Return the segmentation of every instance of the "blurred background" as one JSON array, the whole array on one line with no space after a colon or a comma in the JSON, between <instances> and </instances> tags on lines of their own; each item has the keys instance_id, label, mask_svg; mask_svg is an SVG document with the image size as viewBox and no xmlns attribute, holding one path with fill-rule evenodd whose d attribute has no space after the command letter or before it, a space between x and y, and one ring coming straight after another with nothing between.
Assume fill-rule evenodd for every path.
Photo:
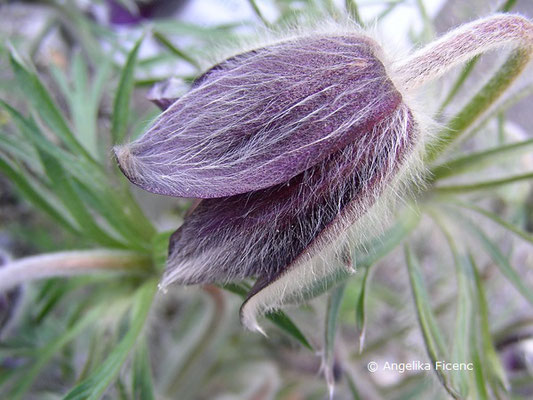
<instances>
[{"instance_id":1,"label":"blurred background","mask_svg":"<svg viewBox=\"0 0 533 400\"><path fill-rule=\"evenodd\" d=\"M143 132L160 111L149 99L179 96L202 70L213 64L220 49L256 35L262 28L275 29L322 18L359 20L389 48L401 54L426 43L455 26L503 8L533 18L533 1L451 0L159 0L59 1L0 1L0 98L26 115L41 118L9 61L14 50L35 74L88 153L116 175L111 153L116 93L133 47L143 37L133 71L127 130L121 139L129 141ZM334 399L449 399L434 372L385 370L384 364L429 360L401 247L395 246L380 257L364 256L361 269L347 282L340 300L335 344L328 351L324 328L331 311L331 295L326 294L300 307L291 307L286 311L298 334L265 320L268 338L244 331L239 322L240 295L216 288L174 288L164 295L158 293L142 332L145 351L127 356L108 373L114 377L95 398L82 393L78 398L139 399L328 399L327 378L335 380ZM476 204L521 230L523 237L477 212L463 210L499 247L492 252L468 237L460 226L450 229L455 242L468 242L484 289L482 298L462 306L448 239L435 225L432 204L409 239L420 259L429 304L447 346L447 361L462 360L461 352L487 340L492 358L479 360L474 375L448 376L462 398L533 398L533 297L523 293L533 287L533 193L530 180L461 198ZM80 383L89 381L128 332L123 298L110 303L108 312L67 339L63 336L86 311L75 305L91 303L95 298L136 285L116 279L110 284L106 278L49 280L20 286L0 295L0 398L59 399ZM94 248L99 241L66 229L35 205L7 169L0 170L0 265L26 256L64 250ZM506 104L473 128L459 148L462 153L533 140L532 71L531 65L500 104ZM502 63L506 50L484 55L451 98L446 97L464 70L460 67L423 91L422 102L442 125L460 110ZM28 172L29 178L43 184L35 150L17 136L14 115L3 107L0 111L0 155ZM158 233L176 230L190 204L188 200L167 198L127 187ZM532 147L522 154L449 179L446 184L459 184L533 170ZM478 335L461 329L460 319L477 314L488 314ZM150 394L129 384L148 365ZM515 269L514 280L505 276L494 256ZM62 146L45 126L42 133L53 145ZM78 195L95 209L88 191ZM371 360L379 366L376 372L367 371ZM453 208L446 211L460 217Z\"/></svg>"}]
</instances>

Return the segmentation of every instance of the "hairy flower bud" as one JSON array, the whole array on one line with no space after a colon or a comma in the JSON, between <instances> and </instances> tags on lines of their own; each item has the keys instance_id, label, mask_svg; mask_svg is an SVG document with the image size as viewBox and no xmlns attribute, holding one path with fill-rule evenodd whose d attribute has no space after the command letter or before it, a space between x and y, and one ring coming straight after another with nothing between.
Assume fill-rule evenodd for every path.
<instances>
[{"instance_id":1,"label":"hairy flower bud","mask_svg":"<svg viewBox=\"0 0 533 400\"><path fill-rule=\"evenodd\" d=\"M421 142L422 121L405 101L409 82L422 83L410 74L408 65L400 63L394 68L386 64L382 49L374 40L358 31L334 31L299 35L238 54L214 66L196 80L189 91L170 105L139 140L115 149L120 168L133 183L151 192L174 196L203 199L171 238L166 272L162 283L197 284L240 280L249 277L258 278L241 310L243 322L251 329L258 329L256 315L299 298L304 289L319 284L350 261L346 249L370 227L360 222L382 200L384 192L393 192L417 156L417 144ZM416 53L413 57L425 80L434 69L439 74L451 66L439 64L438 58ZM473 52L468 46L455 43L457 55L463 49ZM165 108L169 102L159 102Z\"/></svg>"}]
</instances>

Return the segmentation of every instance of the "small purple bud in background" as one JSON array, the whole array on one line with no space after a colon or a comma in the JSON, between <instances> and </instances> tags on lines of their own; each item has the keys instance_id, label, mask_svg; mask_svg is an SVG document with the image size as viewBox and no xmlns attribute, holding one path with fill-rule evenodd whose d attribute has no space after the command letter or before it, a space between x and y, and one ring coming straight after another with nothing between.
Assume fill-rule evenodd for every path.
<instances>
[{"instance_id":1,"label":"small purple bud in background","mask_svg":"<svg viewBox=\"0 0 533 400\"><path fill-rule=\"evenodd\" d=\"M109 22L114 25L135 25L140 23L144 20L147 20L159 18L167 18L171 15L179 11L187 2L187 0L153 0L135 1L131 3L137 8L135 10L129 9L121 2L117 0L108 0L106 1L109 12Z\"/></svg>"},{"instance_id":2,"label":"small purple bud in background","mask_svg":"<svg viewBox=\"0 0 533 400\"><path fill-rule=\"evenodd\" d=\"M301 33L230 57L211 68L196 80L189 91L176 101L159 104L166 109L145 134L135 142L114 148L119 166L131 182L150 192L173 196L203 199L170 239L169 255L162 285L221 283L253 277L258 278L241 310L241 318L248 328L258 330L256 315L299 299L299 294L339 269L346 269L346 250L361 242L385 218L381 212L404 183L412 183L417 174L423 138L428 129L425 117L408 104L414 88L442 74L456 63L487 49L487 36L494 37L494 28L505 30L507 26L527 26L526 35L531 35L531 23L518 16L499 16L477 22L414 54L405 62L389 63L378 43L360 31L317 31L310 34ZM480 48L465 42L475 40L477 35L483 38ZM506 44L513 35L506 32L501 36ZM441 47L448 50L443 58Z\"/></svg>"}]
</instances>

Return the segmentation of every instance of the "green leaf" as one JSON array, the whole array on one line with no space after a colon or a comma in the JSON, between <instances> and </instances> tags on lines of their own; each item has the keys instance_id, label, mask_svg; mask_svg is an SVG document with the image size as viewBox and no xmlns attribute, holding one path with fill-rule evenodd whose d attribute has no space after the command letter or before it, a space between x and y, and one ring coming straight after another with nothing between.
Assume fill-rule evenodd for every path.
<instances>
[{"instance_id":1,"label":"green leaf","mask_svg":"<svg viewBox=\"0 0 533 400\"><path fill-rule=\"evenodd\" d=\"M345 7L347 12L350 16L359 26L364 27L364 24L360 15L358 6L356 0L345 0Z\"/></svg>"},{"instance_id":2,"label":"green leaf","mask_svg":"<svg viewBox=\"0 0 533 400\"><path fill-rule=\"evenodd\" d=\"M37 75L28 70L18 61L12 52L10 58L11 65L20 90L22 90L26 100L31 104L33 108L43 120L50 128L54 134L62 140L73 152L82 156L88 160L94 161L85 148L79 143L51 97L48 91L40 81Z\"/></svg>"},{"instance_id":3,"label":"green leaf","mask_svg":"<svg viewBox=\"0 0 533 400\"><path fill-rule=\"evenodd\" d=\"M37 359L33 360L30 367L19 380L15 383L14 388L9 398L13 400L17 400L23 398L24 394L30 389L34 381L41 371L57 352L61 350L64 346L76 338L84 330L89 326L97 321L102 311L100 308L94 308L72 326L67 329L62 335L36 353L38 355Z\"/></svg>"},{"instance_id":4,"label":"green leaf","mask_svg":"<svg viewBox=\"0 0 533 400\"><path fill-rule=\"evenodd\" d=\"M280 311L276 311L265 314L265 316L273 323L281 329L287 333L295 339L302 345L310 350L313 350L312 346L309 343L304 335L301 331L296 325L284 312Z\"/></svg>"},{"instance_id":5,"label":"green leaf","mask_svg":"<svg viewBox=\"0 0 533 400\"><path fill-rule=\"evenodd\" d=\"M79 231L74 227L68 219L63 216L62 212L49 202L46 195L42 194L30 180L19 170L0 155L0 170L16 187L23 197L39 209L43 211L70 231L75 233Z\"/></svg>"},{"instance_id":6,"label":"green leaf","mask_svg":"<svg viewBox=\"0 0 533 400\"><path fill-rule=\"evenodd\" d=\"M439 132L435 140L429 143L426 147L426 153L425 160L428 164L434 161L472 125L474 121L490 107L516 79L524 69L528 63L530 56L528 50L519 49L514 51L504 64L495 74L467 104L458 114L453 117L444 129Z\"/></svg>"},{"instance_id":7,"label":"green leaf","mask_svg":"<svg viewBox=\"0 0 533 400\"><path fill-rule=\"evenodd\" d=\"M523 239L533 244L533 235L527 232L504 220L496 214L470 203L466 203L456 200L452 200L450 203L476 212L483 215Z\"/></svg>"},{"instance_id":8,"label":"green leaf","mask_svg":"<svg viewBox=\"0 0 533 400\"><path fill-rule=\"evenodd\" d=\"M74 190L71 183L71 179L61 165L56 159L44 152L40 152L40 157L44 166L46 173L52 184L52 191L56 193L77 223L81 231L88 237L96 242L110 247L127 248L125 244L111 236L96 224L93 217L81 199Z\"/></svg>"},{"instance_id":9,"label":"green leaf","mask_svg":"<svg viewBox=\"0 0 533 400\"><path fill-rule=\"evenodd\" d=\"M515 157L533 150L533 139L523 141L501 146L491 149L479 152L472 153L465 156L459 157L438 165L431 170L432 182L455 175L461 174L470 170L483 168L487 166L491 166L503 159L510 157Z\"/></svg>"},{"instance_id":10,"label":"green leaf","mask_svg":"<svg viewBox=\"0 0 533 400\"><path fill-rule=\"evenodd\" d=\"M361 353L363 350L365 340L366 328L366 299L367 287L369 279L370 266L366 266L361 287L356 306L356 328L359 334L359 352Z\"/></svg>"},{"instance_id":11,"label":"green leaf","mask_svg":"<svg viewBox=\"0 0 533 400\"><path fill-rule=\"evenodd\" d=\"M475 56L467 63L454 83L448 94L443 102L439 108L437 115L442 114L443 110L450 104L472 72L475 66L479 60L481 56ZM507 12L511 10L515 5L517 0L508 0L497 10L500 12Z\"/></svg>"},{"instance_id":12,"label":"green leaf","mask_svg":"<svg viewBox=\"0 0 533 400\"><path fill-rule=\"evenodd\" d=\"M135 351L133 362L132 386L133 400L155 400L152 378L152 373L147 345L146 338L142 338Z\"/></svg>"},{"instance_id":13,"label":"green leaf","mask_svg":"<svg viewBox=\"0 0 533 400\"><path fill-rule=\"evenodd\" d=\"M471 270L459 253L454 237L447 228L441 219L438 214L430 211L429 213L444 235L450 249L454 263L455 274L457 283L456 319L452 353L454 362L461 363L469 363L471 358L470 349L469 333L476 329L472 321L474 319L471 281L472 277ZM469 387L468 371L451 371L452 381L462 398L467 398L471 391Z\"/></svg>"},{"instance_id":14,"label":"green leaf","mask_svg":"<svg viewBox=\"0 0 533 400\"><path fill-rule=\"evenodd\" d=\"M34 121L24 116L18 111L7 103L0 99L0 106L7 111L12 118L15 125L22 136L38 150L45 152L51 156L62 162L65 167L73 174L87 181L93 182L97 184L99 180L103 180L106 176L102 172L96 164L91 163L64 150L55 144L48 140Z\"/></svg>"},{"instance_id":15,"label":"green leaf","mask_svg":"<svg viewBox=\"0 0 533 400\"><path fill-rule=\"evenodd\" d=\"M253 10L255 14L262 22L266 27L270 26L270 22L266 19L258 6L256 0L248 0L249 5L250 5Z\"/></svg>"},{"instance_id":16,"label":"green leaf","mask_svg":"<svg viewBox=\"0 0 533 400\"><path fill-rule=\"evenodd\" d=\"M328 297L328 300L326 314L326 320L324 342L324 347L325 353L324 358L328 364L332 359L334 351L334 346L340 307L345 291L346 285L344 282L332 290Z\"/></svg>"},{"instance_id":17,"label":"green leaf","mask_svg":"<svg viewBox=\"0 0 533 400\"><path fill-rule=\"evenodd\" d=\"M291 336L304 346L310 350L314 350L303 334L293 321L282 311L278 310L273 312L268 313L265 315L269 320ZM240 296L246 299L247 294L250 289L251 288L243 283L240 284L230 283L222 286L222 288Z\"/></svg>"},{"instance_id":18,"label":"green leaf","mask_svg":"<svg viewBox=\"0 0 533 400\"><path fill-rule=\"evenodd\" d=\"M469 219L463 216L461 219L463 225L467 227L478 240L493 260L500 271L525 299L533 305L533 289L526 286L522 278L513 268L506 257L501 251L478 226Z\"/></svg>"},{"instance_id":19,"label":"green leaf","mask_svg":"<svg viewBox=\"0 0 533 400\"><path fill-rule=\"evenodd\" d=\"M417 260L409 247L406 245L404 249L411 286L419 323L425 343L427 353L434 366L436 362L443 359L443 355L447 354L442 337L435 321L435 318L429 306L430 301L424 286L423 280ZM454 388L451 387L447 375L440 369L434 369L440 382L449 394L455 399L460 399L459 395Z\"/></svg>"},{"instance_id":20,"label":"green leaf","mask_svg":"<svg viewBox=\"0 0 533 400\"><path fill-rule=\"evenodd\" d=\"M326 314L324 336L323 364L324 372L331 399L333 397L335 381L333 374L334 362L334 346L337 333L337 328L339 316L340 306L345 293L346 283L342 283L330 292L328 299Z\"/></svg>"},{"instance_id":21,"label":"green leaf","mask_svg":"<svg viewBox=\"0 0 533 400\"><path fill-rule=\"evenodd\" d=\"M503 185L511 184L516 182L532 180L533 178L533 172L527 173L494 180L461 185L437 186L433 188L433 191L439 194L446 194L465 193L475 191L493 189L499 187Z\"/></svg>"},{"instance_id":22,"label":"green leaf","mask_svg":"<svg viewBox=\"0 0 533 400\"><path fill-rule=\"evenodd\" d=\"M143 328L151 306L154 295L158 284L153 280L149 280L140 287L135 296L131 312L131 320L129 330L112 351L103 363L94 370L89 377L80 383L65 396L64 400L96 400L100 399L105 390L117 376L130 351L135 345L137 339Z\"/></svg>"},{"instance_id":23,"label":"green leaf","mask_svg":"<svg viewBox=\"0 0 533 400\"><path fill-rule=\"evenodd\" d=\"M111 131L112 135L113 143L120 143L126 135L130 110L130 101L134 86L134 72L139 49L143 39L142 36L135 44L128 55L127 59L122 71L118 87L115 96L113 110Z\"/></svg>"},{"instance_id":24,"label":"green leaf","mask_svg":"<svg viewBox=\"0 0 533 400\"><path fill-rule=\"evenodd\" d=\"M484 288L483 283L480 277L474 258L469 253L469 260L472 267L475 285L475 291L477 299L478 311L479 327L482 339L481 344L483 357L486 362L485 368L490 376L488 377L487 382L491 385L494 392L497 393L498 389L501 387L507 390L509 384L499 356L494 345L490 329L489 318L489 310ZM495 381L500 387L494 386Z\"/></svg>"}]
</instances>

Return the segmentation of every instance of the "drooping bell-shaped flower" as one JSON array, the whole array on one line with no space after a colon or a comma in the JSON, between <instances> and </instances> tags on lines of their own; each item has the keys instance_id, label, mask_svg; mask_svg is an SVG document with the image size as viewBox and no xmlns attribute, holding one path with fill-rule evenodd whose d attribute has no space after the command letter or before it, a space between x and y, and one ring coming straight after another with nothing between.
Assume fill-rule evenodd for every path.
<instances>
[{"instance_id":1,"label":"drooping bell-shaped flower","mask_svg":"<svg viewBox=\"0 0 533 400\"><path fill-rule=\"evenodd\" d=\"M120 168L131 182L151 192L165 195L203 199L171 238L166 272L162 283L196 284L235 281L250 277L258 278L242 309L243 322L251 329L257 329L256 315L299 298L306 288L321 284L336 271L350 269L349 248L370 227L360 221L368 218L369 210L383 204L384 192L394 192L401 177L408 176L422 132L421 120L407 103L409 85L418 86L417 77L427 75L432 61L425 60L431 52L412 56L409 62L423 61L416 76L409 75L410 68L403 62L391 67L378 43L358 30L297 35L238 54L214 66L198 78L187 93L172 103L138 141L115 149ZM445 70L438 65L436 76Z\"/></svg>"}]
</instances>

